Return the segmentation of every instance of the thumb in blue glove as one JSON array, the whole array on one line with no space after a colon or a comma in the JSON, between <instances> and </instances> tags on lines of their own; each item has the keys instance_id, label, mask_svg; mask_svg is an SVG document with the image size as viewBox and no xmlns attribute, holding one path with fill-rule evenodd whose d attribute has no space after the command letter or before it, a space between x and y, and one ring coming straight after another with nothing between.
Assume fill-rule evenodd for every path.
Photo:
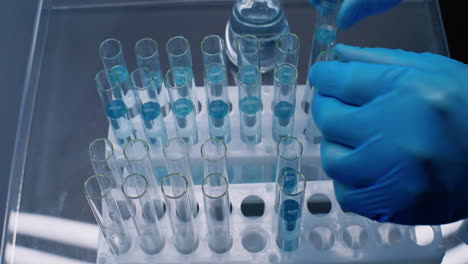
<instances>
[{"instance_id":1,"label":"thumb in blue glove","mask_svg":"<svg viewBox=\"0 0 468 264\"><path fill-rule=\"evenodd\" d=\"M442 224L468 217L468 65L444 57L427 53L419 54L397 50L360 48L338 45L334 49L345 63L336 61L316 63L310 70L309 81L319 90L313 101L313 116L324 137L321 147L323 168L334 181L337 199L343 208L381 222L388 221L401 224Z\"/></svg>"}]
</instances>

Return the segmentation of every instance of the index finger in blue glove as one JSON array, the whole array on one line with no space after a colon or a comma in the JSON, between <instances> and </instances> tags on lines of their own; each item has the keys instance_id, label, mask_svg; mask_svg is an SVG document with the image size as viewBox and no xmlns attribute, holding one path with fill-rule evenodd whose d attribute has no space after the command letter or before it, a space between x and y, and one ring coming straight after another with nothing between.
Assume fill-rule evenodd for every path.
<instances>
[{"instance_id":1,"label":"index finger in blue glove","mask_svg":"<svg viewBox=\"0 0 468 264\"><path fill-rule=\"evenodd\" d=\"M403 0L345 0L342 5L338 14L337 21L339 27L343 29L347 29L365 17L381 13L395 6Z\"/></svg>"}]
</instances>

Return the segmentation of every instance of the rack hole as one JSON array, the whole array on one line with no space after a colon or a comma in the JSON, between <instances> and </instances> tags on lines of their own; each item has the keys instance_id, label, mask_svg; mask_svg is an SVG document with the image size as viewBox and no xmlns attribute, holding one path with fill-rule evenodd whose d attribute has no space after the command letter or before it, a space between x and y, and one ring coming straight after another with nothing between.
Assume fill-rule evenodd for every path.
<instances>
[{"instance_id":1,"label":"rack hole","mask_svg":"<svg viewBox=\"0 0 468 264\"><path fill-rule=\"evenodd\" d=\"M383 224L377 228L377 236L376 238L378 243L383 246L389 247L393 246L397 244L401 241L402 234L399 228L398 228L394 225L386 223L384 224Z\"/></svg>"},{"instance_id":2,"label":"rack hole","mask_svg":"<svg viewBox=\"0 0 468 264\"><path fill-rule=\"evenodd\" d=\"M229 113L231 113L233 109L233 106L231 102L229 102Z\"/></svg>"},{"instance_id":3,"label":"rack hole","mask_svg":"<svg viewBox=\"0 0 468 264\"><path fill-rule=\"evenodd\" d=\"M244 216L248 218L258 218L262 216L263 216L265 208L265 204L262 198L254 195L252 196L245 197L241 204L241 211Z\"/></svg>"},{"instance_id":4,"label":"rack hole","mask_svg":"<svg viewBox=\"0 0 468 264\"><path fill-rule=\"evenodd\" d=\"M200 101L198 101L198 113L200 113L202 109L202 105Z\"/></svg>"},{"instance_id":5,"label":"rack hole","mask_svg":"<svg viewBox=\"0 0 468 264\"><path fill-rule=\"evenodd\" d=\"M434 238L434 233L433 229L429 226L415 226L413 229L414 235L410 236L412 241L418 245L421 246L427 246L433 242Z\"/></svg>"},{"instance_id":6,"label":"rack hole","mask_svg":"<svg viewBox=\"0 0 468 264\"><path fill-rule=\"evenodd\" d=\"M307 207L310 213L314 215L321 216L323 216L329 214L331 210L332 206L330 199L325 195L323 194L313 194L307 201Z\"/></svg>"},{"instance_id":7,"label":"rack hole","mask_svg":"<svg viewBox=\"0 0 468 264\"><path fill-rule=\"evenodd\" d=\"M334 244L335 240L335 237L333 233L329 228L323 227L315 227L309 234L309 240L313 247L319 250L327 250L331 248Z\"/></svg>"},{"instance_id":8,"label":"rack hole","mask_svg":"<svg viewBox=\"0 0 468 264\"><path fill-rule=\"evenodd\" d=\"M279 260L278 255L274 254L270 254L268 257L269 263L275 263L275 264L279 263Z\"/></svg>"},{"instance_id":9,"label":"rack hole","mask_svg":"<svg viewBox=\"0 0 468 264\"><path fill-rule=\"evenodd\" d=\"M360 226L356 225L351 225L353 226L348 226L345 230L343 234L343 239L345 244L350 248L355 249L359 249L363 247L366 243L368 239L368 235L366 231Z\"/></svg>"},{"instance_id":10,"label":"rack hole","mask_svg":"<svg viewBox=\"0 0 468 264\"><path fill-rule=\"evenodd\" d=\"M252 253L257 253L263 250L266 246L267 238L264 232L257 231L253 230L250 230L245 232L240 236L242 236L242 240L241 241L244 248L248 251Z\"/></svg>"}]
</instances>

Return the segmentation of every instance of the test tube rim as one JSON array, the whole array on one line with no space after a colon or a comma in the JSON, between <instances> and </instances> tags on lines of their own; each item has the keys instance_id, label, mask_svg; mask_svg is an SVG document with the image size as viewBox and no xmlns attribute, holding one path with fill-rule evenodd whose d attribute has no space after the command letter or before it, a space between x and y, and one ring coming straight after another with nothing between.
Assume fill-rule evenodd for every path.
<instances>
[{"instance_id":1,"label":"test tube rim","mask_svg":"<svg viewBox=\"0 0 468 264\"><path fill-rule=\"evenodd\" d=\"M223 159L227 156L227 147L224 141L220 139L214 138L210 138L206 140L205 141L201 146L200 149L201 154L203 159L209 162L215 162L219 161ZM224 154L219 159L211 160L205 157L203 150L204 145L210 141L216 141L221 142L224 147Z\"/></svg>"},{"instance_id":2,"label":"test tube rim","mask_svg":"<svg viewBox=\"0 0 468 264\"><path fill-rule=\"evenodd\" d=\"M298 159L302 157L303 151L303 146L302 142L295 137L291 136L287 136L289 137L282 137L278 143L277 146L277 150L278 156L285 160L289 161L293 161ZM281 153L279 148L282 141L289 139L290 139L294 140L299 143L300 149L299 153L298 154L295 158L291 159L285 158Z\"/></svg>"},{"instance_id":3,"label":"test tube rim","mask_svg":"<svg viewBox=\"0 0 468 264\"><path fill-rule=\"evenodd\" d=\"M183 138L179 137L174 137L168 140L167 141L163 148L163 153L166 159L173 161L178 161L183 159L188 156L189 152L189 146L185 140ZM172 140L177 140L183 142L184 146L185 144L185 149L186 149L185 153L181 158L177 159L171 159L166 155L167 150L166 150L169 144Z\"/></svg>"},{"instance_id":4,"label":"test tube rim","mask_svg":"<svg viewBox=\"0 0 468 264\"><path fill-rule=\"evenodd\" d=\"M183 56L187 54L190 50L190 46L189 42L185 37L181 36L174 36L167 41L166 46L166 51L168 55L175 56ZM186 43L187 47L184 52L183 52L180 54L175 54L169 50L169 43L176 39L181 39Z\"/></svg>"},{"instance_id":5,"label":"test tube rim","mask_svg":"<svg viewBox=\"0 0 468 264\"><path fill-rule=\"evenodd\" d=\"M187 85L189 85L190 74L189 71L182 67L171 67L166 73L164 80L165 86L170 89L176 90L180 88L182 88ZM178 85L177 83L173 83L177 86L174 86L170 85L169 80L168 82L170 72L174 71L172 70L183 70L185 74L186 78L184 84L182 85Z\"/></svg>"},{"instance_id":6,"label":"test tube rim","mask_svg":"<svg viewBox=\"0 0 468 264\"><path fill-rule=\"evenodd\" d=\"M100 162L104 162L110 160L114 154L114 147L111 141L106 138L97 138L90 143L88 147L88 152L90 157L93 161ZM108 146L110 146L111 153L110 154L106 159L102 160L100 160L96 159L94 155L92 155L91 146L97 142L99 141L103 141L107 143L106 144L108 143Z\"/></svg>"},{"instance_id":7,"label":"test tube rim","mask_svg":"<svg viewBox=\"0 0 468 264\"><path fill-rule=\"evenodd\" d=\"M135 43L134 52L135 52L135 56L142 59L147 59L152 57L159 53L159 46L157 42L154 39L146 37L139 40ZM137 50L138 45L143 41L149 41L155 44L155 50L151 55L147 56L142 56L138 54Z\"/></svg>"},{"instance_id":8,"label":"test tube rim","mask_svg":"<svg viewBox=\"0 0 468 264\"><path fill-rule=\"evenodd\" d=\"M223 53L225 49L225 46L224 39L219 36L220 35L212 34L214 35L209 35L205 37L204 38L201 43L201 48L202 52L206 54L211 56L218 55ZM219 52L215 53L211 53L207 52L204 48L204 44L207 39L213 37L217 38L220 42L221 44L221 48Z\"/></svg>"},{"instance_id":9,"label":"test tube rim","mask_svg":"<svg viewBox=\"0 0 468 264\"><path fill-rule=\"evenodd\" d=\"M336 0L336 3L338 4L330 4L330 0L321 0L320 3L320 4L318 8L322 8L322 6L326 7L327 8L334 8L335 6L339 7L341 4L342 0Z\"/></svg>"},{"instance_id":10,"label":"test tube rim","mask_svg":"<svg viewBox=\"0 0 468 264\"><path fill-rule=\"evenodd\" d=\"M183 196L187 193L188 189L188 181L185 176L179 173L172 173L167 175L166 175L161 182L161 190L164 196L170 199L177 199ZM164 184L169 177L171 177L172 176L177 176L182 177L185 183L185 187L183 192L179 195L175 196L171 196L167 194L164 190Z\"/></svg>"},{"instance_id":11,"label":"test tube rim","mask_svg":"<svg viewBox=\"0 0 468 264\"><path fill-rule=\"evenodd\" d=\"M103 91L105 92L113 90L117 88L120 84L117 80L113 85L112 83L109 79L109 74L106 73L110 72L111 72L116 75L116 79L119 80L120 78L119 73L116 71L112 69L102 69L95 75L95 79L96 87L98 90L99 91ZM107 89L103 89L99 84L98 86L97 77L100 75L105 72L107 77L107 79L110 85L108 86L111 88Z\"/></svg>"},{"instance_id":12,"label":"test tube rim","mask_svg":"<svg viewBox=\"0 0 468 264\"><path fill-rule=\"evenodd\" d=\"M101 200L106 197L108 193L109 193L111 188L109 179L105 176L101 174L94 174L86 179L83 185L84 189L84 193L87 198L94 200ZM101 196L93 196L89 194L86 187L87 185L92 179L96 178L99 177L103 177L104 181L105 179L106 186L105 190Z\"/></svg>"},{"instance_id":13,"label":"test tube rim","mask_svg":"<svg viewBox=\"0 0 468 264\"><path fill-rule=\"evenodd\" d=\"M247 65L243 66L238 70L237 75L238 82L245 86L251 86L261 84L261 72L259 68L259 67L252 65ZM240 75L243 69L248 67L256 68L257 74L256 82L252 84L248 84L242 81L240 77Z\"/></svg>"},{"instance_id":14,"label":"test tube rim","mask_svg":"<svg viewBox=\"0 0 468 264\"><path fill-rule=\"evenodd\" d=\"M297 81L298 75L297 67L292 64L288 63L283 63L276 66L274 72L274 78L275 82L277 82L283 85L289 85L293 84ZM277 75L278 75L278 72L281 67L286 67L284 66L292 67L294 70L294 78L293 78L288 82L284 82L280 80Z\"/></svg>"},{"instance_id":15,"label":"test tube rim","mask_svg":"<svg viewBox=\"0 0 468 264\"><path fill-rule=\"evenodd\" d=\"M306 185L306 181L307 183L305 176L300 172L296 170L286 170L281 176L281 177L278 182L280 186L280 190L284 193L289 196L297 196L301 194L305 191ZM294 193L290 193L286 192L283 188L283 186L281 183L284 176L288 173L292 173L292 172L299 175L302 178L303 182L302 187L299 192Z\"/></svg>"},{"instance_id":16,"label":"test tube rim","mask_svg":"<svg viewBox=\"0 0 468 264\"><path fill-rule=\"evenodd\" d=\"M287 53L294 53L298 51L299 51L300 47L300 41L299 37L295 34L291 32L286 32L288 33L283 33L277 38L276 43L277 48L282 52ZM297 42L297 48L292 51L287 51L283 49L279 43L281 38L285 37L286 36L292 36Z\"/></svg>"},{"instance_id":17,"label":"test tube rim","mask_svg":"<svg viewBox=\"0 0 468 264\"><path fill-rule=\"evenodd\" d=\"M229 187L229 183L227 179L222 174L218 173L212 173L204 177L204 178L201 184L202 190L203 195L211 199L219 199L223 197L228 193ZM218 176L223 179L223 180L226 184L226 189L221 195L217 196L212 196L208 195L205 191L205 187L206 181L209 177L213 177L211 176Z\"/></svg>"},{"instance_id":18,"label":"test tube rim","mask_svg":"<svg viewBox=\"0 0 468 264\"><path fill-rule=\"evenodd\" d=\"M154 82L154 75L152 71L151 71L146 67L140 67L136 69L130 74L130 78L132 86L135 90L142 91L148 90L153 84ZM137 86L134 81L133 75L138 71L140 71L141 70L147 71L150 73L151 77L151 79L148 85L143 87Z\"/></svg>"},{"instance_id":19,"label":"test tube rim","mask_svg":"<svg viewBox=\"0 0 468 264\"><path fill-rule=\"evenodd\" d=\"M260 50L260 42L258 38L255 35L251 34L245 34L240 36L239 36L237 40L237 49L240 53L240 40L246 37L253 37L257 42L257 49L253 52L250 53L246 52L241 52L244 54L248 55L252 55L258 53Z\"/></svg>"},{"instance_id":20,"label":"test tube rim","mask_svg":"<svg viewBox=\"0 0 468 264\"><path fill-rule=\"evenodd\" d=\"M342 61L341 56L333 49L335 48L332 48L321 52L317 57L318 58L314 61L317 63L318 62L323 62L326 60L321 60L324 55L329 53L333 53L336 57L336 61Z\"/></svg>"},{"instance_id":21,"label":"test tube rim","mask_svg":"<svg viewBox=\"0 0 468 264\"><path fill-rule=\"evenodd\" d=\"M102 58L107 59L114 59L121 55L123 50L121 42L117 39L113 38L108 38L110 39L107 39L102 42L101 43L99 47L99 53ZM118 45L119 49L119 51L116 56L108 57L104 56L103 51L103 46L104 44L109 42L110 41L116 41Z\"/></svg>"},{"instance_id":22,"label":"test tube rim","mask_svg":"<svg viewBox=\"0 0 468 264\"><path fill-rule=\"evenodd\" d=\"M150 150L149 145L145 140L141 139L132 139L126 143L123 149L124 156L127 161L134 162L140 162L142 161L149 156ZM128 147L130 143L136 143L134 142L139 142L143 144L145 148L146 152L146 154L140 159L129 159L128 155L127 154L127 145Z\"/></svg>"},{"instance_id":23,"label":"test tube rim","mask_svg":"<svg viewBox=\"0 0 468 264\"><path fill-rule=\"evenodd\" d=\"M204 68L203 72L203 76L205 81L208 82L215 84L221 84L225 82L227 77L226 72L225 66L221 63L211 63L207 65ZM219 82L213 82L207 80L209 80L207 71L210 66L214 66L213 65L219 66L222 69L224 78Z\"/></svg>"},{"instance_id":24,"label":"test tube rim","mask_svg":"<svg viewBox=\"0 0 468 264\"><path fill-rule=\"evenodd\" d=\"M144 175L136 173L133 173L125 177L121 185L121 188L122 192L126 198L133 199L137 199L142 197L147 193L148 189L148 181ZM135 176L142 177L145 183L145 187L143 192L139 195L135 196L128 195L126 191L125 190L124 186L128 179L133 176Z\"/></svg>"}]
</instances>

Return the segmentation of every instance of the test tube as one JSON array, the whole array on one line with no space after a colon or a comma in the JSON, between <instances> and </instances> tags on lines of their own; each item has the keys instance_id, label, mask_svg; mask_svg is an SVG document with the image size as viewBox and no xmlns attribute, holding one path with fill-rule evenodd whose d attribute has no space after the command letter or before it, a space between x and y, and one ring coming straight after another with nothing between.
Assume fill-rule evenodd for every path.
<instances>
[{"instance_id":1,"label":"test tube","mask_svg":"<svg viewBox=\"0 0 468 264\"><path fill-rule=\"evenodd\" d=\"M273 117L272 133L273 139L278 143L282 137L292 136L294 131L294 118L296 103L296 86L298 73L296 67L291 64L281 64L276 67L274 73L274 85L275 93L273 103L274 114Z\"/></svg>"},{"instance_id":2,"label":"test tube","mask_svg":"<svg viewBox=\"0 0 468 264\"><path fill-rule=\"evenodd\" d=\"M188 195L189 184L187 179L184 175L177 173L173 173L168 175L163 179L161 188L167 204L171 227L173 234L174 246L181 254L190 254L197 249L199 242L198 236L195 231L194 220L192 212L192 203L190 195Z\"/></svg>"},{"instance_id":3,"label":"test tube","mask_svg":"<svg viewBox=\"0 0 468 264\"><path fill-rule=\"evenodd\" d=\"M203 159L204 167L204 175L206 176L215 173L228 177L227 160L227 147L223 141L215 138L212 138L207 140L202 144L201 149L201 154Z\"/></svg>"},{"instance_id":4,"label":"test tube","mask_svg":"<svg viewBox=\"0 0 468 264\"><path fill-rule=\"evenodd\" d=\"M230 105L228 94L227 76L224 65L217 63L213 63L206 66L204 70L204 82L206 91L209 120L209 126L210 136L216 138L220 139L227 143L229 143L231 139L230 118L229 119Z\"/></svg>"},{"instance_id":5,"label":"test tube","mask_svg":"<svg viewBox=\"0 0 468 264\"><path fill-rule=\"evenodd\" d=\"M147 141L155 147L162 147L167 140L167 135L162 113L161 106L158 100L157 93L156 84L153 72L146 68L138 68L131 73L131 81L133 89L132 89L137 99L137 105L140 112L140 115Z\"/></svg>"},{"instance_id":6,"label":"test tube","mask_svg":"<svg viewBox=\"0 0 468 264\"><path fill-rule=\"evenodd\" d=\"M146 141L139 139L134 139L126 144L123 149L123 153L127 164L127 169L128 173L133 173L140 174L145 176L148 182L148 190L150 191L150 195L154 201L156 212L160 219L164 214L164 205L160 193L159 186L156 175L154 173L153 167L151 161L150 150L149 146Z\"/></svg>"},{"instance_id":7,"label":"test tube","mask_svg":"<svg viewBox=\"0 0 468 264\"><path fill-rule=\"evenodd\" d=\"M283 137L277 145L277 156L276 179L277 184L282 175L287 171L301 171L301 163L303 150L303 146L301 142L297 138L293 137ZM275 211L278 211L279 204L280 192L279 188L276 188L275 196Z\"/></svg>"},{"instance_id":8,"label":"test tube","mask_svg":"<svg viewBox=\"0 0 468 264\"><path fill-rule=\"evenodd\" d=\"M123 146L123 145L134 137L134 129L129 119L128 110L123 98L121 83L117 81L118 79L118 73L112 70L102 70L95 76L96 86L102 103L105 109L106 115L119 145Z\"/></svg>"},{"instance_id":9,"label":"test tube","mask_svg":"<svg viewBox=\"0 0 468 264\"><path fill-rule=\"evenodd\" d=\"M146 177L140 174L129 174L124 180L121 187L121 190L125 196L129 207L134 208L134 213L132 218L136 228L140 241L140 247L145 254L153 255L158 253L163 249L165 242L164 236L161 232L158 219L150 193L150 184Z\"/></svg>"},{"instance_id":10,"label":"test tube","mask_svg":"<svg viewBox=\"0 0 468 264\"><path fill-rule=\"evenodd\" d=\"M181 138L178 137L168 140L163 150L164 155L166 162L168 173L178 173L184 175L185 178L188 184L187 188L187 192L191 202L192 202L191 207L193 211L193 215L196 216L198 212L198 207L193 190L193 182L190 163L189 154L189 147L185 141Z\"/></svg>"},{"instance_id":11,"label":"test tube","mask_svg":"<svg viewBox=\"0 0 468 264\"><path fill-rule=\"evenodd\" d=\"M114 197L111 191L111 184L107 177L102 175L93 175L86 180L84 184L84 193L102 233L112 253L116 255L120 255L125 253L131 248L131 239L124 226L122 218Z\"/></svg>"},{"instance_id":12,"label":"test tube","mask_svg":"<svg viewBox=\"0 0 468 264\"><path fill-rule=\"evenodd\" d=\"M190 72L181 67L170 68L165 77L165 83L169 92L176 128L177 134L190 144L196 144L198 141L198 132L195 117L193 101L191 99L191 91L192 93L190 78Z\"/></svg>"},{"instance_id":13,"label":"test tube","mask_svg":"<svg viewBox=\"0 0 468 264\"><path fill-rule=\"evenodd\" d=\"M194 90L196 86L193 73L192 66L192 61L190 47L189 43L187 39L181 36L176 36L168 40L166 44L166 50L168 57L170 68L180 67L185 69L188 73L188 83L190 83L187 88L191 90L190 93L191 99L194 104L198 104L198 100L196 95L196 91L192 90L192 87ZM194 107L195 111L197 112L201 109L196 109L199 107Z\"/></svg>"},{"instance_id":14,"label":"test tube","mask_svg":"<svg viewBox=\"0 0 468 264\"><path fill-rule=\"evenodd\" d=\"M278 217L276 237L276 244L281 249L288 252L293 251L298 248L299 242L302 210L304 199L304 192L306 185L306 180L303 174L297 171L294 170L290 171L286 171L279 180L277 184L280 191L280 208L278 213Z\"/></svg>"},{"instance_id":15,"label":"test tube","mask_svg":"<svg viewBox=\"0 0 468 264\"><path fill-rule=\"evenodd\" d=\"M238 63L237 65L239 69L245 66L249 65L254 66L260 69L260 43L257 37L254 35L246 34L248 35L243 35L238 38L237 43L237 52L238 56L237 57Z\"/></svg>"},{"instance_id":16,"label":"test tube","mask_svg":"<svg viewBox=\"0 0 468 264\"><path fill-rule=\"evenodd\" d=\"M317 14L315 22L313 38L308 70L317 60L319 54L334 47L336 43L337 27L336 23L338 12L341 6L342 0L321 0L319 4L316 7ZM301 104L304 111L308 113L310 109L310 104L313 94L313 88L307 79L304 99Z\"/></svg>"},{"instance_id":17,"label":"test tube","mask_svg":"<svg viewBox=\"0 0 468 264\"><path fill-rule=\"evenodd\" d=\"M294 65L297 69L298 65L299 57L300 41L298 36L292 33L282 33L276 41L276 65L278 65L286 63Z\"/></svg>"},{"instance_id":18,"label":"test tube","mask_svg":"<svg viewBox=\"0 0 468 264\"><path fill-rule=\"evenodd\" d=\"M219 254L227 252L232 247L232 238L230 232L230 206L228 190L228 181L225 175L218 174L210 174L205 177L202 183L202 188L206 219L207 219L208 237L208 242L210 249L214 252Z\"/></svg>"},{"instance_id":19,"label":"test tube","mask_svg":"<svg viewBox=\"0 0 468 264\"><path fill-rule=\"evenodd\" d=\"M157 42L150 38L143 38L138 41L135 45L135 54L138 66L138 67L142 68L146 68L150 70L153 74L154 85L156 86L157 92L157 97L161 107L161 112L164 118L170 110L167 95L167 90L162 89L164 82L160 64L160 56Z\"/></svg>"},{"instance_id":20,"label":"test tube","mask_svg":"<svg viewBox=\"0 0 468 264\"><path fill-rule=\"evenodd\" d=\"M239 68L237 75L238 83L239 99L241 138L244 143L254 145L260 143L262 138L261 113L262 106L261 93L261 73L258 67L249 65Z\"/></svg>"},{"instance_id":21,"label":"test tube","mask_svg":"<svg viewBox=\"0 0 468 264\"><path fill-rule=\"evenodd\" d=\"M129 118L133 118L138 115L138 111L135 100L134 95L131 91L131 86L129 78L129 74L127 68L124 57L123 52L122 46L119 40L115 39L107 39L102 42L99 48L99 53L105 69L110 70L114 70L117 74L118 78L114 79L120 83L123 97L121 98L125 104L128 108L128 114Z\"/></svg>"},{"instance_id":22,"label":"test tube","mask_svg":"<svg viewBox=\"0 0 468 264\"><path fill-rule=\"evenodd\" d=\"M226 66L226 62L225 49L224 41L220 36L216 35L211 35L204 38L201 44L202 53L203 57L203 62L205 66L205 67L210 64L213 63L217 63L221 64L225 67Z\"/></svg>"}]
</instances>

